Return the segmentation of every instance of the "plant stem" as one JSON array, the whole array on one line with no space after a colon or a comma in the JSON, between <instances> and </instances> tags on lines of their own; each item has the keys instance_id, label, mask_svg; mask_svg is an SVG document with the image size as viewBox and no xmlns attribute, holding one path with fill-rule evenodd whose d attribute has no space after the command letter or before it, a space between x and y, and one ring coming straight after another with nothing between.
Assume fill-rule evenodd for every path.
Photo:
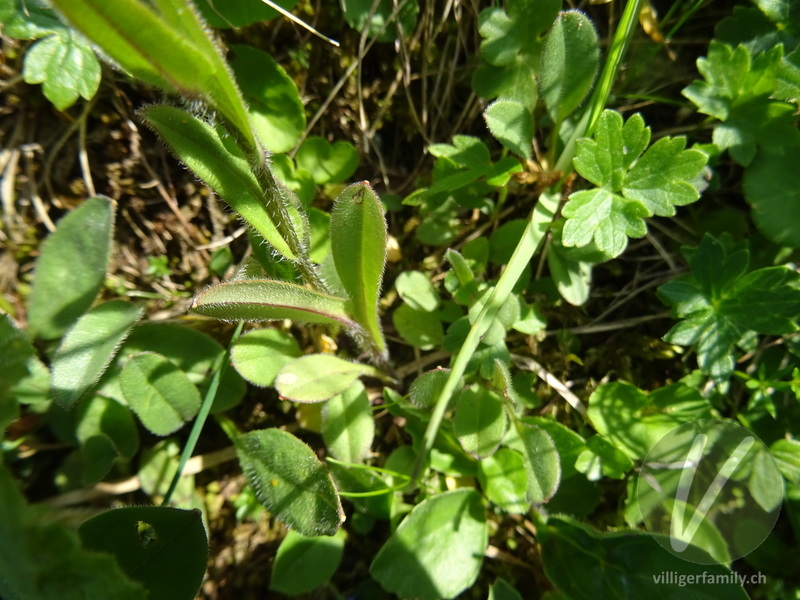
<instances>
[{"instance_id":1,"label":"plant stem","mask_svg":"<svg viewBox=\"0 0 800 600\"><path fill-rule=\"evenodd\" d=\"M522 236L497 284L469 332L455 359L447 380L437 400L423 438L422 446L414 467L412 482L417 482L436 437L443 418L454 392L482 338L491 324L545 237L558 210L561 181L541 195L529 218ZM555 170L560 170L566 176L571 170L577 139L591 133L592 128L604 109L625 50L633 31L643 0L628 0L610 49L608 57L591 102L556 163Z\"/></svg>"},{"instance_id":2,"label":"plant stem","mask_svg":"<svg viewBox=\"0 0 800 600\"><path fill-rule=\"evenodd\" d=\"M194 422L191 432L182 452L177 470L164 497L162 506L167 506L176 488L187 462L191 458L214 401L222 376L226 370L230 353L230 348L240 335L244 322L240 321L237 325L229 346L217 365L213 377Z\"/></svg>"}]
</instances>

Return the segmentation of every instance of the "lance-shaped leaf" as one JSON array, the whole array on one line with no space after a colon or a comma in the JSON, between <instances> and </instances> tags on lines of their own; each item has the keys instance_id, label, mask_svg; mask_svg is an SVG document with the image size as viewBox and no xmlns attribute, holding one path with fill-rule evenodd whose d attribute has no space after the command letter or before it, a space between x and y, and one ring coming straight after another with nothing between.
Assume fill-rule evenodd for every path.
<instances>
[{"instance_id":1,"label":"lance-shaped leaf","mask_svg":"<svg viewBox=\"0 0 800 600\"><path fill-rule=\"evenodd\" d=\"M350 297L353 316L364 328L379 352L386 354L386 347L378 319L377 307L386 257L387 230L382 205L368 182L361 182L345 189L336 200L331 216L330 226L331 248L336 269L344 288Z\"/></svg>"},{"instance_id":2,"label":"lance-shaped leaf","mask_svg":"<svg viewBox=\"0 0 800 600\"><path fill-rule=\"evenodd\" d=\"M199 314L224 320L239 320L264 321L288 319L300 321L330 324L343 324L349 327L358 327L347 310L347 303L344 299L320 293L295 284L273 280L243 280L228 282L208 288L195 297L190 309Z\"/></svg>"},{"instance_id":3,"label":"lance-shaped leaf","mask_svg":"<svg viewBox=\"0 0 800 600\"><path fill-rule=\"evenodd\" d=\"M335 535L343 519L343 512L336 489L330 475L311 449L301 441L289 433L278 429L269 429L250 432L238 438L236 446L241 465L260 502L277 518L300 533L307 536L324 535Z\"/></svg>"},{"instance_id":4,"label":"lance-shaped leaf","mask_svg":"<svg viewBox=\"0 0 800 600\"><path fill-rule=\"evenodd\" d=\"M298 402L320 402L331 398L336 395L344 392L362 375L385 379L385 375L377 369L368 365L350 362L332 355L324 354L314 354L302 357L292 362L282 369L275 380L276 389L284 398Z\"/></svg>"},{"instance_id":5,"label":"lance-shaped leaf","mask_svg":"<svg viewBox=\"0 0 800 600\"><path fill-rule=\"evenodd\" d=\"M215 192L249 223L282 255L292 261L296 258L288 244L280 234L265 204L266 198L246 160L228 140L223 140L211 126L180 109L163 105L154 105L141 110L138 114L147 121L171 148L179 159L183 161L195 174L213 188Z\"/></svg>"},{"instance_id":6,"label":"lance-shaped leaf","mask_svg":"<svg viewBox=\"0 0 800 600\"><path fill-rule=\"evenodd\" d=\"M154 7L139 0L116 0L110 3L103 0L56 0L52 3L82 32L104 50L106 54L139 79L166 90L179 92L185 97L204 97L238 130L249 147L254 148L255 142L243 101L221 56L206 33L191 5L183 0L159 0Z\"/></svg>"}]
</instances>

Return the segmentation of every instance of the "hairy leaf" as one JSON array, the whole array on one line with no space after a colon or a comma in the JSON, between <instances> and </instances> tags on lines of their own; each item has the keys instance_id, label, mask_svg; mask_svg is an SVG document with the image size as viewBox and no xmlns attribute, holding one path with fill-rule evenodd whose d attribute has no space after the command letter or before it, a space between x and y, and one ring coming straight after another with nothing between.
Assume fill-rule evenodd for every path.
<instances>
[{"instance_id":1,"label":"hairy leaf","mask_svg":"<svg viewBox=\"0 0 800 600\"><path fill-rule=\"evenodd\" d=\"M240 463L259 500L275 517L300 533L308 536L335 535L343 519L343 512L336 489L330 476L323 465L308 446L288 432L276 429L267 429L250 432L238 438L236 445Z\"/></svg>"}]
</instances>

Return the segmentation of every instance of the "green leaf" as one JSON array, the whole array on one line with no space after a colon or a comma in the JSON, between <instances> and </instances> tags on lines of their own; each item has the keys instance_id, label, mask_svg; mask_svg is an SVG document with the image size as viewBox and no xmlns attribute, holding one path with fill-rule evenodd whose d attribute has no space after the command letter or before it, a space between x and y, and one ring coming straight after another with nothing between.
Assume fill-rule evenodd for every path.
<instances>
[{"instance_id":1,"label":"green leaf","mask_svg":"<svg viewBox=\"0 0 800 600\"><path fill-rule=\"evenodd\" d=\"M82 478L82 483L87 486L94 485L103 479L110 471L119 454L112 440L103 433L89 437L83 444L81 448L81 457L83 460L84 468Z\"/></svg>"},{"instance_id":2,"label":"green leaf","mask_svg":"<svg viewBox=\"0 0 800 600\"><path fill-rule=\"evenodd\" d=\"M350 0L343 4L343 13L348 25L360 32L367 31L367 35L371 38L381 42L390 42L400 38L408 38L414 32L419 11L418 0L413 0L397 5L390 0ZM395 8L399 8L397 15L392 19ZM398 26L402 31L402 37L398 31Z\"/></svg>"},{"instance_id":3,"label":"green leaf","mask_svg":"<svg viewBox=\"0 0 800 600\"><path fill-rule=\"evenodd\" d=\"M473 584L477 578L488 542L484 507L479 494L475 490L463 488L430 497L414 507L380 550L370 566L370 574L389 592L404 598L418 598L422 600L432 600L440 598L453 598Z\"/></svg>"},{"instance_id":4,"label":"green leaf","mask_svg":"<svg viewBox=\"0 0 800 600\"><path fill-rule=\"evenodd\" d=\"M401 304L392 315L392 322L399 335L408 343L423 350L428 350L441 345L444 339L444 332L442 324L434 313L416 310L406 304Z\"/></svg>"},{"instance_id":5,"label":"green leaf","mask_svg":"<svg viewBox=\"0 0 800 600\"><path fill-rule=\"evenodd\" d=\"M698 247L690 256L691 275L674 279L658 288L658 296L666 303L672 305L674 316L682 318L663 338L670 343L695 346L701 370L718 380L729 378L734 368L734 346L748 330L766 334L781 334L795 332L800 315L800 291L797 287L800 275L786 267L773 267L757 270L745 275L750 255L746 248L733 246L725 235L719 240L706 233Z\"/></svg>"},{"instance_id":6,"label":"green leaf","mask_svg":"<svg viewBox=\"0 0 800 600\"><path fill-rule=\"evenodd\" d=\"M741 45L735 48L713 40L709 46L708 57L698 59L697 66L705 81L696 81L682 91L697 107L699 112L715 117L723 122L715 127L713 141L721 151L727 150L738 163L746 166L755 158L757 147L772 153L783 154L783 148L800 145L800 134L794 124L795 108L791 104L771 99L778 86L778 74L784 48L779 45L752 58L749 49Z\"/></svg>"},{"instance_id":7,"label":"green leaf","mask_svg":"<svg viewBox=\"0 0 800 600\"><path fill-rule=\"evenodd\" d=\"M22 331L16 328L7 314L0 314L0 430L4 430L5 426L17 416L17 399L12 388L21 380L30 374L29 361L35 357L35 350Z\"/></svg>"},{"instance_id":8,"label":"green leaf","mask_svg":"<svg viewBox=\"0 0 800 600\"><path fill-rule=\"evenodd\" d=\"M589 481L598 481L604 476L621 480L633 466L633 462L630 457L601 436L592 436L586 442L586 449L577 458L574 462L575 469L584 474Z\"/></svg>"},{"instance_id":9,"label":"green leaf","mask_svg":"<svg viewBox=\"0 0 800 600\"><path fill-rule=\"evenodd\" d=\"M522 455L527 476L526 499L532 503L545 503L553 496L558 488L561 477L561 469L558 451L550 435L541 427L516 421L515 426L518 435L522 442L523 451Z\"/></svg>"},{"instance_id":10,"label":"green leaf","mask_svg":"<svg viewBox=\"0 0 800 600\"><path fill-rule=\"evenodd\" d=\"M350 362L329 354L314 354L301 357L291 362L281 369L275 380L276 389L284 398L297 402L321 402L345 391L362 375L367 375L379 378L386 378L380 371L368 365Z\"/></svg>"},{"instance_id":11,"label":"green leaf","mask_svg":"<svg viewBox=\"0 0 800 600\"><path fill-rule=\"evenodd\" d=\"M121 389L115 388L114 383L118 384L119 372L124 365L124 358L137 353L152 351L164 356L174 363L204 393L214 374L214 370L221 362L225 349L211 337L194 329L167 323L156 323L150 322L137 325L122 347L117 363L109 372L102 390L105 394L123 400ZM243 397L246 391L246 384L235 369L225 369L219 387L212 409L214 413L234 407Z\"/></svg>"},{"instance_id":12,"label":"green leaf","mask_svg":"<svg viewBox=\"0 0 800 600\"><path fill-rule=\"evenodd\" d=\"M197 0L196 4L203 16L212 27L220 29L238 27L244 27L254 23L267 21L279 16L279 13L261 0L228 0L223 3L214 2L209 0ZM273 3L288 11L293 10L298 0L272 0Z\"/></svg>"},{"instance_id":13,"label":"green leaf","mask_svg":"<svg viewBox=\"0 0 800 600\"><path fill-rule=\"evenodd\" d=\"M554 122L559 123L577 108L586 96L594 81L599 67L599 47L597 35L594 25L581 11L571 10L560 14L546 34L541 52L540 91L549 113Z\"/></svg>"},{"instance_id":14,"label":"green leaf","mask_svg":"<svg viewBox=\"0 0 800 600\"><path fill-rule=\"evenodd\" d=\"M270 589L292 596L311 592L328 582L339 567L344 550L345 538L343 530L339 530L333 537L323 536L307 537L295 531L289 531L281 543L275 556L270 583Z\"/></svg>"},{"instance_id":15,"label":"green leaf","mask_svg":"<svg viewBox=\"0 0 800 600\"><path fill-rule=\"evenodd\" d=\"M53 4L69 19L76 28L86 35L127 71L145 82L170 91L178 91L184 98L204 97L233 125L249 148L256 148L245 107L227 66L203 27L193 8L185 3L173 0L158 3L157 7L135 0L120 0L110 3L100 0L53 0Z\"/></svg>"},{"instance_id":16,"label":"green leaf","mask_svg":"<svg viewBox=\"0 0 800 600\"><path fill-rule=\"evenodd\" d=\"M139 433L130 410L117 401L98 395L96 395L82 403L78 409L78 417L75 432L76 438L82 443L86 443L91 437L99 435L107 436L112 442L121 455L127 458L132 458L139 449Z\"/></svg>"},{"instance_id":17,"label":"green leaf","mask_svg":"<svg viewBox=\"0 0 800 600\"><path fill-rule=\"evenodd\" d=\"M522 597L518 591L502 578L498 578L492 585L489 591L488 600L522 600Z\"/></svg>"},{"instance_id":18,"label":"green leaf","mask_svg":"<svg viewBox=\"0 0 800 600\"><path fill-rule=\"evenodd\" d=\"M700 194L691 182L702 170L707 160L706 155L696 150L685 150L685 139L664 137L660 139L642 154L650 139L650 132L640 115L634 115L623 125L622 117L614 111L605 110L599 118L592 139L582 138L578 142L574 163L578 173L599 187L595 189L578 191L571 194L562 212L567 219L564 226L562 241L565 246L585 246L594 241L599 250L613 256L621 254L627 245L628 237L642 238L647 231L644 219L653 216L675 216L675 205L685 205L696 201Z\"/></svg>"},{"instance_id":19,"label":"green leaf","mask_svg":"<svg viewBox=\"0 0 800 600\"><path fill-rule=\"evenodd\" d=\"M491 104L484 113L487 126L492 135L505 147L519 156L530 159L532 155L533 119L528 109L520 103L515 101L501 100Z\"/></svg>"},{"instance_id":20,"label":"green leaf","mask_svg":"<svg viewBox=\"0 0 800 600\"><path fill-rule=\"evenodd\" d=\"M357 327L347 309L347 303L343 299L313 291L305 287L287 282L271 280L235 280L208 288L195 297L189 309L196 313L225 320L238 320L265 321L290 319L302 322L324 323L331 325L343 324L349 327Z\"/></svg>"},{"instance_id":21,"label":"green leaf","mask_svg":"<svg viewBox=\"0 0 800 600\"><path fill-rule=\"evenodd\" d=\"M788 481L795 485L800 485L800 441L796 440L781 439L776 441L770 446L770 450L783 477Z\"/></svg>"},{"instance_id":22,"label":"green leaf","mask_svg":"<svg viewBox=\"0 0 800 600\"><path fill-rule=\"evenodd\" d=\"M678 591L683 596L699 600L713 600L724 597L733 600L745 600L749 597L738 584L725 582L736 581L728 568L718 564L694 564L665 551L651 535L640 531L619 531L611 533L602 533L570 519L552 516L541 529L541 554L546 575L561 593L573 600L620 597L653 598L671 597ZM707 578L718 578L714 586L708 585Z\"/></svg>"},{"instance_id":23,"label":"green leaf","mask_svg":"<svg viewBox=\"0 0 800 600\"><path fill-rule=\"evenodd\" d=\"M331 215L330 226L330 240L333 259L340 280L350 299L350 309L356 321L362 325L380 355L386 355L386 346L378 318L378 303L386 258L387 230L382 205L368 183L362 182L348 187L336 199Z\"/></svg>"},{"instance_id":24,"label":"green leaf","mask_svg":"<svg viewBox=\"0 0 800 600\"><path fill-rule=\"evenodd\" d=\"M596 431L635 460L644 460L654 445L668 433L683 423L712 418L711 408L707 400L703 398L697 390L679 382L659 388L648 394L629 383L623 382L604 383L591 394L589 401L588 416Z\"/></svg>"},{"instance_id":25,"label":"green leaf","mask_svg":"<svg viewBox=\"0 0 800 600\"><path fill-rule=\"evenodd\" d=\"M743 187L745 198L752 209L752 218L761 233L778 245L796 248L800 247L800 231L795 225L800 217L800 171L797 167L797 154L792 151L779 156L763 153L756 157L745 171L743 181Z\"/></svg>"},{"instance_id":26,"label":"green leaf","mask_svg":"<svg viewBox=\"0 0 800 600\"><path fill-rule=\"evenodd\" d=\"M146 590L126 577L116 560L107 554L82 548L77 534L71 529L54 520L52 514L42 512L40 508L26 505L23 497L6 468L0 465L0 533L0 537L5 543L0 544L0 596L6 599L69 600L83 600L87 598L114 598L120 600L143 600L149 597Z\"/></svg>"},{"instance_id":27,"label":"green leaf","mask_svg":"<svg viewBox=\"0 0 800 600\"><path fill-rule=\"evenodd\" d=\"M581 306L587 302L591 288L592 274L592 265L588 263L575 261L564 255L563 249L560 245L552 244L547 254L547 260L550 273L562 298L574 306Z\"/></svg>"},{"instance_id":28,"label":"green leaf","mask_svg":"<svg viewBox=\"0 0 800 600\"><path fill-rule=\"evenodd\" d=\"M237 451L242 468L261 503L269 510L272 515L290 527L307 536L334 535L338 530L344 518L339 498L331 478L312 450L304 443L289 433L278 429L267 429L250 432L239 437L236 443Z\"/></svg>"},{"instance_id":29,"label":"green leaf","mask_svg":"<svg viewBox=\"0 0 800 600\"><path fill-rule=\"evenodd\" d=\"M503 401L498 395L481 386L474 386L461 391L456 402L453 424L455 433L463 449L474 458L481 459L490 456L497 450L506 432L508 422Z\"/></svg>"},{"instance_id":30,"label":"green leaf","mask_svg":"<svg viewBox=\"0 0 800 600\"><path fill-rule=\"evenodd\" d=\"M530 508L530 503L526 500L527 476L524 461L520 452L507 448L500 448L492 455L478 462L478 472L477 476L483 491L488 499L504 510L512 514L525 514Z\"/></svg>"},{"instance_id":31,"label":"green leaf","mask_svg":"<svg viewBox=\"0 0 800 600\"><path fill-rule=\"evenodd\" d=\"M110 301L96 307L79 319L75 325L67 332L53 359L52 384L55 399L63 406L67 408L71 407L93 389L111 362L130 331L142 314L143 307L120 301Z\"/></svg>"},{"instance_id":32,"label":"green leaf","mask_svg":"<svg viewBox=\"0 0 800 600\"><path fill-rule=\"evenodd\" d=\"M340 394L329 399L322 407L321 415L322 419L321 433L328 449L333 457L343 462L353 464L363 462L368 455L374 438L375 428L371 405L364 386L357 381Z\"/></svg>"},{"instance_id":33,"label":"green leaf","mask_svg":"<svg viewBox=\"0 0 800 600\"><path fill-rule=\"evenodd\" d=\"M122 390L128 404L147 428L156 435L165 436L176 431L197 414L201 404L201 398L198 391L185 374L166 358L153 352L146 352L132 356L123 369L120 377Z\"/></svg>"},{"instance_id":34,"label":"green leaf","mask_svg":"<svg viewBox=\"0 0 800 600\"><path fill-rule=\"evenodd\" d=\"M151 105L139 111L139 115L162 137L178 158L184 162L196 175L214 189L224 201L247 221L274 248L283 256L291 260L297 258L281 235L265 205L267 200L245 158L238 152L208 124L182 110L164 105Z\"/></svg>"},{"instance_id":35,"label":"green leaf","mask_svg":"<svg viewBox=\"0 0 800 600\"><path fill-rule=\"evenodd\" d=\"M47 339L59 338L93 303L104 281L110 252L115 208L113 201L104 197L92 197L59 221L56 231L49 236L42 246L32 286L28 316L31 335Z\"/></svg>"},{"instance_id":36,"label":"green leaf","mask_svg":"<svg viewBox=\"0 0 800 600\"><path fill-rule=\"evenodd\" d=\"M17 39L37 39L67 29L46 0L5 0L0 7L0 20L3 24L3 35Z\"/></svg>"},{"instance_id":37,"label":"green leaf","mask_svg":"<svg viewBox=\"0 0 800 600\"><path fill-rule=\"evenodd\" d=\"M93 98L99 86L101 74L99 62L84 38L72 30L64 29L63 32L49 36L33 45L24 57L23 79L30 84L43 84L43 93L57 109L64 110L73 104L79 96L87 100Z\"/></svg>"},{"instance_id":38,"label":"green leaf","mask_svg":"<svg viewBox=\"0 0 800 600\"><path fill-rule=\"evenodd\" d=\"M234 367L249 382L261 387L269 387L273 385L277 375L283 367L303 354L294 337L283 331L276 329L262 329L249 332L235 341L231 349L231 359Z\"/></svg>"},{"instance_id":39,"label":"green leaf","mask_svg":"<svg viewBox=\"0 0 800 600\"><path fill-rule=\"evenodd\" d=\"M508 181L512 173L523 170L517 158L509 157L503 158L496 163L492 163L489 150L485 143L476 137L461 135L454 135L452 144L435 144L428 147L429 152L439 158L434 168L435 184L425 192L428 197L445 192L452 192L466 187L481 180L492 186L502 186Z\"/></svg>"},{"instance_id":40,"label":"green leaf","mask_svg":"<svg viewBox=\"0 0 800 600\"><path fill-rule=\"evenodd\" d=\"M198 591L206 569L208 550L208 543L200 511L163 507L140 506L119 508L104 512L84 522L78 530L85 547L114 555L122 568L129 576L145 585L151 600L191 600Z\"/></svg>"},{"instance_id":41,"label":"green leaf","mask_svg":"<svg viewBox=\"0 0 800 600\"><path fill-rule=\"evenodd\" d=\"M409 400L416 406L420 408L432 408L439 396L444 386L449 374L449 369L439 368L422 374L413 381L409 389Z\"/></svg>"},{"instance_id":42,"label":"green leaf","mask_svg":"<svg viewBox=\"0 0 800 600\"><path fill-rule=\"evenodd\" d=\"M554 23L562 3L557 0L512 0L507 3L507 12L501 8L494 7L485 9L480 13L478 25L482 41L480 50L481 56L488 64L480 67L474 73L472 82L473 88L484 99L500 98L518 101L530 111L534 111L538 99L537 78L540 73L541 35Z\"/></svg>"},{"instance_id":43,"label":"green leaf","mask_svg":"<svg viewBox=\"0 0 800 600\"><path fill-rule=\"evenodd\" d=\"M306 139L298 149L295 158L298 169L302 169L310 173L316 184L321 185L329 183L338 183L346 180L352 176L358 166L359 158L357 150L351 143L344 141L338 141L333 144L322 138L313 136Z\"/></svg>"},{"instance_id":44,"label":"green leaf","mask_svg":"<svg viewBox=\"0 0 800 600\"><path fill-rule=\"evenodd\" d=\"M228 48L233 54L230 63L247 105L254 131L267 148L274 153L286 152L296 145L306 125L304 109L296 84L269 54L245 45L232 44Z\"/></svg>"},{"instance_id":45,"label":"green leaf","mask_svg":"<svg viewBox=\"0 0 800 600\"><path fill-rule=\"evenodd\" d=\"M439 306L440 302L440 298L433 285L425 274L419 271L404 271L399 275L395 281L395 286L399 295L409 306L418 311L431 312L435 311Z\"/></svg>"}]
</instances>

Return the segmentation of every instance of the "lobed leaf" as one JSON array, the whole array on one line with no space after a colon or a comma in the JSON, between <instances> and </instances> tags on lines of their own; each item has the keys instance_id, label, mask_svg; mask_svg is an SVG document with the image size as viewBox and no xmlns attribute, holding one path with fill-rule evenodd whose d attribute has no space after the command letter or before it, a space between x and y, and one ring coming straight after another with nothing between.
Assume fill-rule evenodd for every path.
<instances>
[{"instance_id":1,"label":"lobed leaf","mask_svg":"<svg viewBox=\"0 0 800 600\"><path fill-rule=\"evenodd\" d=\"M674 205L684 205L695 201L700 196L692 181L703 169L707 160L706 155L696 150L685 150L683 138L662 138L645 151L651 134L639 115L632 116L624 124L621 116L613 111L605 110L599 118L592 139L579 139L574 164L579 174L598 186L594 189L577 191L571 194L562 212L567 219L563 229L562 242L565 246L587 246L593 242L599 251L613 257L622 253L627 245L627 237L643 237L647 231L644 219L655 215L670 216L675 214Z\"/></svg>"}]
</instances>

